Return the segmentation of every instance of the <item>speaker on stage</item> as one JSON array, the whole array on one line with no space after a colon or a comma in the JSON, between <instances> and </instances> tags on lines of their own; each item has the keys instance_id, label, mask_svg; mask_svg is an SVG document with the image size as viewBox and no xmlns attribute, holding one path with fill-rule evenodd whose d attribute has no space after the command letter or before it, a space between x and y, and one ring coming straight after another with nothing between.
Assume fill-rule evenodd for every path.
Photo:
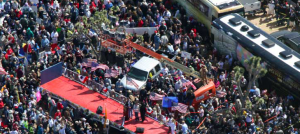
<instances>
[{"instance_id":1,"label":"speaker on stage","mask_svg":"<svg viewBox=\"0 0 300 134\"><path fill-rule=\"evenodd\" d=\"M136 130L135 134L136 133L144 133L144 128L140 127L137 127Z\"/></svg>"},{"instance_id":2,"label":"speaker on stage","mask_svg":"<svg viewBox=\"0 0 300 134\"><path fill-rule=\"evenodd\" d=\"M102 114L103 113L103 109L102 106L98 106L96 113L98 114Z\"/></svg>"}]
</instances>

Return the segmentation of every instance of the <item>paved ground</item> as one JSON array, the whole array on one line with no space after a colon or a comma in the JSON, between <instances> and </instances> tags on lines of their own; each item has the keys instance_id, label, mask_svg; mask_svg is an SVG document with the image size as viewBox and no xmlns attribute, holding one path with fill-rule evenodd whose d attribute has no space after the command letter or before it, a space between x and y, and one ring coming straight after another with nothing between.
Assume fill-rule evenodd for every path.
<instances>
[{"instance_id":1,"label":"paved ground","mask_svg":"<svg viewBox=\"0 0 300 134\"><path fill-rule=\"evenodd\" d=\"M260 14L256 14L256 16L247 15L247 19L255 25L260 28L266 32L270 34L271 33L282 30L290 30L293 28L287 28L286 24L285 26L277 26L277 23L276 18L272 18L271 20L271 16L263 15L263 13L258 13ZM299 28L294 29L298 31L299 31Z\"/></svg>"}]
</instances>

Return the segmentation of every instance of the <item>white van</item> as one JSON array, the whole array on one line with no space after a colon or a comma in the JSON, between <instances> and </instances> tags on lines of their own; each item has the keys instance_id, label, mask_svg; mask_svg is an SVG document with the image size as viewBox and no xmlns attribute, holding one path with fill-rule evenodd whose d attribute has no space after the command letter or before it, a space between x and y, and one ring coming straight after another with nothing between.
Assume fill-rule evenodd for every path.
<instances>
[{"instance_id":1,"label":"white van","mask_svg":"<svg viewBox=\"0 0 300 134\"><path fill-rule=\"evenodd\" d=\"M139 91L144 85L145 87L148 78L154 78L159 75L162 69L162 67L161 63L157 60L152 58L147 57L143 57L133 65L127 75L122 78L121 82L124 87L125 88L134 91Z\"/></svg>"}]
</instances>

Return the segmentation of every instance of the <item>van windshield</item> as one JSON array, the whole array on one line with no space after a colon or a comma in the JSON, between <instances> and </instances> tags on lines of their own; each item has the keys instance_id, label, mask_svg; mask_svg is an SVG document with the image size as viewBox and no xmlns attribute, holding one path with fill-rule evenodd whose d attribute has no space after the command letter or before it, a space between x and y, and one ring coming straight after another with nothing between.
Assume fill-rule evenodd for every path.
<instances>
[{"instance_id":1,"label":"van windshield","mask_svg":"<svg viewBox=\"0 0 300 134\"><path fill-rule=\"evenodd\" d=\"M145 71L132 67L128 73L128 76L134 79L141 81L146 81L148 73Z\"/></svg>"}]
</instances>

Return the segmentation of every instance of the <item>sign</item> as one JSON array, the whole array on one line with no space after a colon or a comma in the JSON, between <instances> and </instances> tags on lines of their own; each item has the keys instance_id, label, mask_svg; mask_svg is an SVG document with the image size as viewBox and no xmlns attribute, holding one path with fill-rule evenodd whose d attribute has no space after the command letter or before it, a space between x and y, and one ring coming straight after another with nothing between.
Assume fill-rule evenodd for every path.
<instances>
[{"instance_id":1,"label":"sign","mask_svg":"<svg viewBox=\"0 0 300 134\"><path fill-rule=\"evenodd\" d=\"M169 108L173 106L174 105L178 104L178 98L176 97L163 97L162 106L162 107L167 108Z\"/></svg>"},{"instance_id":2,"label":"sign","mask_svg":"<svg viewBox=\"0 0 300 134\"><path fill-rule=\"evenodd\" d=\"M191 53L185 52L187 51L182 51L181 53L181 57L189 59L191 59Z\"/></svg>"},{"instance_id":3,"label":"sign","mask_svg":"<svg viewBox=\"0 0 300 134\"><path fill-rule=\"evenodd\" d=\"M140 28L125 28L126 33L131 34L136 33L138 35L143 35L146 30L150 36L151 35L159 28L155 27L142 27Z\"/></svg>"}]
</instances>

